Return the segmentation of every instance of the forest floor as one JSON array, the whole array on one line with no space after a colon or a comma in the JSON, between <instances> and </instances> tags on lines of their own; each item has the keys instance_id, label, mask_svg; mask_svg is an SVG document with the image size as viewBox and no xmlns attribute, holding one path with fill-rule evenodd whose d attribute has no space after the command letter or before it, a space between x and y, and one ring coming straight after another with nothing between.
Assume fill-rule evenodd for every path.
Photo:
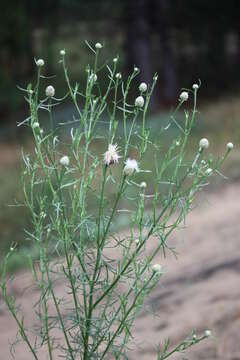
<instances>
[{"instance_id":1,"label":"forest floor","mask_svg":"<svg viewBox=\"0 0 240 360\"><path fill-rule=\"evenodd\" d=\"M157 360L157 345L165 339L170 338L173 345L182 340L193 330L198 334L202 334L205 329L211 329L213 337L195 346L184 354L171 357L173 360L177 359L210 360L216 359L227 360L235 360L240 359L240 237L240 184L236 182L218 187L216 192L207 192L198 200L198 205L188 217L186 227L176 232L171 240L179 253L177 259L171 255L161 261L166 269L166 273L152 293L147 302L146 307L141 313L138 318L133 332L134 336L132 351L129 355L130 359ZM17 298L17 303L21 303L27 324L33 325L35 320L32 308L38 297L38 290L31 287L32 277L29 271L21 271L15 274L15 279L11 285L10 290ZM9 350L9 340L13 342L16 331L16 324L1 301L0 304L0 360L12 359ZM23 343L19 343L16 348L15 359L20 360L29 360L33 358ZM56 283L58 293L64 293L64 287L61 283ZM47 354L42 353L40 360L47 359Z\"/></svg>"}]
</instances>

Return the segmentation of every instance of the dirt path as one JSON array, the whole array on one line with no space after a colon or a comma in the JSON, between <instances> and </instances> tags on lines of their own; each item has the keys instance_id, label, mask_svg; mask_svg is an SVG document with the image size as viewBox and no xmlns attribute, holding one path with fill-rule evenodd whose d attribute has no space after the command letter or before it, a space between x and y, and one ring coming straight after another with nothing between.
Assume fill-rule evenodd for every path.
<instances>
[{"instance_id":1,"label":"dirt path","mask_svg":"<svg viewBox=\"0 0 240 360\"><path fill-rule=\"evenodd\" d=\"M214 337L197 346L183 355L171 359L179 359L186 358L196 360L204 359L235 360L240 359L240 200L240 184L232 184L220 189L219 193L206 194L198 207L188 216L187 228L176 232L172 240L176 245L179 255L177 260L171 256L161 262L166 266L167 272L153 292L147 304L150 311L144 310L137 321L134 332L135 340L135 349L132 353L130 359L157 360L156 352L157 344L168 337L175 343L179 341L193 329L197 332L201 332L208 328L212 330ZM29 289L22 294L22 290L30 284L30 274L22 271L17 277L12 289L23 306L27 323L31 324L34 320L31 313L32 305L39 295L35 289ZM16 330L15 324L1 302L0 313L0 360L6 360L10 359L8 339L13 340ZM32 356L27 351L24 345L21 344L17 346L16 360L32 360ZM42 354L41 359L47 359L46 355ZM61 292L61 283L58 288ZM155 313L154 318L151 312Z\"/></svg>"}]
</instances>

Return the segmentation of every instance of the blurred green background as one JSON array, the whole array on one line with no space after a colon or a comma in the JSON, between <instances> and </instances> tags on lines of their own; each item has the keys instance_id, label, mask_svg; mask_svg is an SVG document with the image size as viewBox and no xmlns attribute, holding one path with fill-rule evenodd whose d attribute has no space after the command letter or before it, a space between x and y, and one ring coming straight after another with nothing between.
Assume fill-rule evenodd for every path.
<instances>
[{"instance_id":1,"label":"blurred green background","mask_svg":"<svg viewBox=\"0 0 240 360\"><path fill-rule=\"evenodd\" d=\"M201 112L191 144L194 149L200 137L207 136L211 143L211 150L213 154L224 151L226 142L231 141L235 143L235 149L223 170L231 179L239 179L239 155L240 77L240 30L239 26L240 2L231 0L227 2L200 0L187 1L177 0L127 0L123 1L103 0L31 0L12 0L4 3L0 15L0 122L0 261L12 243L20 243L24 252L30 251L24 235L24 228L30 225L27 211L22 207L12 207L16 199L21 200L21 148L24 143L26 151L32 151L32 144L28 133L16 126L16 122L21 122L27 115L27 104L17 86L24 87L34 79L36 71L34 59L42 58L45 60L44 75L58 75L50 80L56 88L58 97L64 94L65 86L59 63L59 49L66 49L67 61L73 82L81 82L85 75L85 69L92 56L83 40L87 40L92 44L99 41L105 45L100 59L103 63L119 55L119 69L125 76L136 64L141 70L137 81L151 83L154 72L159 73L159 80L152 100L151 113L148 121L156 136L166 122L182 88L189 88L200 79L202 84L199 94L199 108ZM72 108L67 104L58 113L58 119L66 119ZM16 267L25 261L19 257L16 261ZM149 153L147 161L152 160ZM166 144L170 140L165 137ZM100 83L105 80L99 78Z\"/></svg>"}]
</instances>

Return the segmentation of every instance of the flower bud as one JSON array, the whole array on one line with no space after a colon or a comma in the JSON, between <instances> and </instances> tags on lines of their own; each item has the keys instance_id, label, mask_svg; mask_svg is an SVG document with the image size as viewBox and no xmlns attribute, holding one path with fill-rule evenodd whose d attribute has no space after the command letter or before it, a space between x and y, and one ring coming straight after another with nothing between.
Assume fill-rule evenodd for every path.
<instances>
[{"instance_id":1,"label":"flower bud","mask_svg":"<svg viewBox=\"0 0 240 360\"><path fill-rule=\"evenodd\" d=\"M140 108L144 106L144 100L143 96L138 96L135 100L135 106Z\"/></svg>"},{"instance_id":2,"label":"flower bud","mask_svg":"<svg viewBox=\"0 0 240 360\"><path fill-rule=\"evenodd\" d=\"M208 168L206 171L207 176L208 175L211 175L213 171L211 168Z\"/></svg>"},{"instance_id":3,"label":"flower bud","mask_svg":"<svg viewBox=\"0 0 240 360\"><path fill-rule=\"evenodd\" d=\"M70 162L70 160L68 156L64 156L60 158L60 161L59 161L62 166L68 166Z\"/></svg>"},{"instance_id":4,"label":"flower bud","mask_svg":"<svg viewBox=\"0 0 240 360\"><path fill-rule=\"evenodd\" d=\"M199 85L197 84L193 84L192 87L194 90L198 90L199 89Z\"/></svg>"},{"instance_id":5,"label":"flower bud","mask_svg":"<svg viewBox=\"0 0 240 360\"><path fill-rule=\"evenodd\" d=\"M145 189L147 187L147 183L143 181L143 182L140 183L140 187L143 189Z\"/></svg>"},{"instance_id":6,"label":"flower bud","mask_svg":"<svg viewBox=\"0 0 240 360\"><path fill-rule=\"evenodd\" d=\"M39 59L36 61L36 65L39 67L45 66L44 65L45 63L43 59Z\"/></svg>"},{"instance_id":7,"label":"flower bud","mask_svg":"<svg viewBox=\"0 0 240 360\"><path fill-rule=\"evenodd\" d=\"M180 95L179 97L181 101L187 101L189 96L188 97L188 93L189 92L183 91Z\"/></svg>"},{"instance_id":8,"label":"flower bud","mask_svg":"<svg viewBox=\"0 0 240 360\"><path fill-rule=\"evenodd\" d=\"M47 87L45 91L47 97L53 97L55 94L55 90L53 86L51 85L47 86Z\"/></svg>"},{"instance_id":9,"label":"flower bud","mask_svg":"<svg viewBox=\"0 0 240 360\"><path fill-rule=\"evenodd\" d=\"M209 330L205 330L204 334L206 337L210 337L212 334L213 333Z\"/></svg>"},{"instance_id":10,"label":"flower bud","mask_svg":"<svg viewBox=\"0 0 240 360\"><path fill-rule=\"evenodd\" d=\"M113 63L117 63L118 59L117 57L113 59Z\"/></svg>"},{"instance_id":11,"label":"flower bud","mask_svg":"<svg viewBox=\"0 0 240 360\"><path fill-rule=\"evenodd\" d=\"M159 264L154 264L152 267L153 274L154 273L160 274L162 270L162 266Z\"/></svg>"},{"instance_id":12,"label":"flower bud","mask_svg":"<svg viewBox=\"0 0 240 360\"><path fill-rule=\"evenodd\" d=\"M90 74L89 78L89 82L92 82L90 81L95 82L97 81L97 75L93 73L91 74Z\"/></svg>"},{"instance_id":13,"label":"flower bud","mask_svg":"<svg viewBox=\"0 0 240 360\"><path fill-rule=\"evenodd\" d=\"M204 138L202 138L199 143L200 149L207 149L209 147L209 143L208 139Z\"/></svg>"},{"instance_id":14,"label":"flower bud","mask_svg":"<svg viewBox=\"0 0 240 360\"><path fill-rule=\"evenodd\" d=\"M147 90L147 84L143 82L139 85L139 91L144 92L148 91Z\"/></svg>"},{"instance_id":15,"label":"flower bud","mask_svg":"<svg viewBox=\"0 0 240 360\"><path fill-rule=\"evenodd\" d=\"M65 56L66 52L65 53L65 49L61 49L63 50L60 50L60 54L61 56Z\"/></svg>"},{"instance_id":16,"label":"flower bud","mask_svg":"<svg viewBox=\"0 0 240 360\"><path fill-rule=\"evenodd\" d=\"M121 73L118 73L114 76L116 76L116 79L120 80L122 77Z\"/></svg>"},{"instance_id":17,"label":"flower bud","mask_svg":"<svg viewBox=\"0 0 240 360\"><path fill-rule=\"evenodd\" d=\"M101 49L103 47L101 43L100 44L99 42L95 44L95 48L97 49Z\"/></svg>"},{"instance_id":18,"label":"flower bud","mask_svg":"<svg viewBox=\"0 0 240 360\"><path fill-rule=\"evenodd\" d=\"M226 147L228 151L232 150L234 146L232 142L228 142L230 143L227 143Z\"/></svg>"},{"instance_id":19,"label":"flower bud","mask_svg":"<svg viewBox=\"0 0 240 360\"><path fill-rule=\"evenodd\" d=\"M40 126L38 122L34 122L32 125L32 128L39 128L39 126Z\"/></svg>"}]
</instances>

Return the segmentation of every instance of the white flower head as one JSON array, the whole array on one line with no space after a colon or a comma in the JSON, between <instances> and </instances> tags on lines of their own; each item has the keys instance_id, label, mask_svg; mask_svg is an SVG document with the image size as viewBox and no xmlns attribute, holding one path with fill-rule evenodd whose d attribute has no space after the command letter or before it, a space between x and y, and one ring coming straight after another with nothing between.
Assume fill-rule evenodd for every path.
<instances>
[{"instance_id":1,"label":"white flower head","mask_svg":"<svg viewBox=\"0 0 240 360\"><path fill-rule=\"evenodd\" d=\"M104 163L108 166L112 164L118 163L118 161L120 157L118 153L118 145L116 144L110 144L108 145L108 149L104 154Z\"/></svg>"},{"instance_id":2,"label":"white flower head","mask_svg":"<svg viewBox=\"0 0 240 360\"><path fill-rule=\"evenodd\" d=\"M144 82L142 82L139 86L139 91L144 92L148 91L147 90L147 84Z\"/></svg>"},{"instance_id":3,"label":"white flower head","mask_svg":"<svg viewBox=\"0 0 240 360\"><path fill-rule=\"evenodd\" d=\"M122 77L121 73L118 73L114 76L116 76L116 79L120 80Z\"/></svg>"},{"instance_id":4,"label":"white flower head","mask_svg":"<svg viewBox=\"0 0 240 360\"><path fill-rule=\"evenodd\" d=\"M60 50L60 54L61 56L65 56L66 52L65 49L61 49L63 50Z\"/></svg>"},{"instance_id":5,"label":"white flower head","mask_svg":"<svg viewBox=\"0 0 240 360\"><path fill-rule=\"evenodd\" d=\"M113 58L113 63L117 63L118 61L118 57L114 57L116 58Z\"/></svg>"},{"instance_id":6,"label":"white flower head","mask_svg":"<svg viewBox=\"0 0 240 360\"><path fill-rule=\"evenodd\" d=\"M153 274L154 273L160 274L162 270L162 266L159 264L154 264L152 267Z\"/></svg>"},{"instance_id":7,"label":"white flower head","mask_svg":"<svg viewBox=\"0 0 240 360\"><path fill-rule=\"evenodd\" d=\"M34 122L32 126L32 128L39 128L39 126L40 126L38 122Z\"/></svg>"},{"instance_id":8,"label":"white flower head","mask_svg":"<svg viewBox=\"0 0 240 360\"><path fill-rule=\"evenodd\" d=\"M47 97L53 97L55 94L55 88L51 85L47 86L47 87L45 91Z\"/></svg>"},{"instance_id":9,"label":"white flower head","mask_svg":"<svg viewBox=\"0 0 240 360\"><path fill-rule=\"evenodd\" d=\"M228 151L232 150L234 146L232 142L228 142L226 146L226 147Z\"/></svg>"},{"instance_id":10,"label":"white flower head","mask_svg":"<svg viewBox=\"0 0 240 360\"><path fill-rule=\"evenodd\" d=\"M43 59L39 59L36 61L36 65L39 67L45 66L44 65L45 63Z\"/></svg>"},{"instance_id":11,"label":"white flower head","mask_svg":"<svg viewBox=\"0 0 240 360\"><path fill-rule=\"evenodd\" d=\"M199 85L195 83L195 84L192 85L192 87L194 90L198 90L199 89Z\"/></svg>"},{"instance_id":12,"label":"white flower head","mask_svg":"<svg viewBox=\"0 0 240 360\"><path fill-rule=\"evenodd\" d=\"M134 68L134 72L138 72L139 70L139 68L135 66Z\"/></svg>"},{"instance_id":13,"label":"white flower head","mask_svg":"<svg viewBox=\"0 0 240 360\"><path fill-rule=\"evenodd\" d=\"M98 41L95 45L95 46L96 49L100 49L104 46L100 43Z\"/></svg>"},{"instance_id":14,"label":"white flower head","mask_svg":"<svg viewBox=\"0 0 240 360\"><path fill-rule=\"evenodd\" d=\"M130 176L135 172L139 172L138 162L134 159L132 159L128 158L125 163L124 171L123 169L125 175Z\"/></svg>"},{"instance_id":15,"label":"white flower head","mask_svg":"<svg viewBox=\"0 0 240 360\"><path fill-rule=\"evenodd\" d=\"M212 334L211 330L205 330L204 334L206 337L210 337Z\"/></svg>"},{"instance_id":16,"label":"white flower head","mask_svg":"<svg viewBox=\"0 0 240 360\"><path fill-rule=\"evenodd\" d=\"M207 138L202 138L199 143L200 149L207 149L209 146L209 142Z\"/></svg>"},{"instance_id":17,"label":"white flower head","mask_svg":"<svg viewBox=\"0 0 240 360\"><path fill-rule=\"evenodd\" d=\"M210 168L209 167L206 171L206 173L209 177L212 173L214 171Z\"/></svg>"},{"instance_id":18,"label":"white flower head","mask_svg":"<svg viewBox=\"0 0 240 360\"><path fill-rule=\"evenodd\" d=\"M189 96L188 93L189 92L184 91L182 92L181 93L179 97L181 101L187 101Z\"/></svg>"},{"instance_id":19,"label":"white flower head","mask_svg":"<svg viewBox=\"0 0 240 360\"><path fill-rule=\"evenodd\" d=\"M140 187L143 189L145 189L147 187L147 183L143 181L143 182L140 183Z\"/></svg>"},{"instance_id":20,"label":"white flower head","mask_svg":"<svg viewBox=\"0 0 240 360\"><path fill-rule=\"evenodd\" d=\"M59 161L62 166L68 166L70 162L70 160L68 156L64 156L60 158L60 161Z\"/></svg>"},{"instance_id":21,"label":"white flower head","mask_svg":"<svg viewBox=\"0 0 240 360\"><path fill-rule=\"evenodd\" d=\"M144 100L143 96L138 96L135 100L135 106L140 108L144 106Z\"/></svg>"}]
</instances>

